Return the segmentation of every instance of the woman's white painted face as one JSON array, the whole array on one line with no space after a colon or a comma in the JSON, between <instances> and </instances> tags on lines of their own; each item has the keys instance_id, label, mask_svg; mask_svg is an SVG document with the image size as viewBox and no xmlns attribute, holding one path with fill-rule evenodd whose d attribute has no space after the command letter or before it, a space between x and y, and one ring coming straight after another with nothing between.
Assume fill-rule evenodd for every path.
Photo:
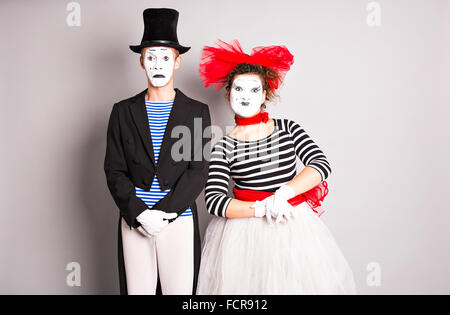
<instances>
[{"instance_id":1,"label":"woman's white painted face","mask_svg":"<svg viewBox=\"0 0 450 315\"><path fill-rule=\"evenodd\" d=\"M236 77L232 84L230 94L230 103L233 110L236 114L242 117L249 117L253 116L259 112L260 108L263 103L265 99L265 94L262 85L261 81L258 75L252 74L244 74Z\"/></svg>"},{"instance_id":2,"label":"woman's white painted face","mask_svg":"<svg viewBox=\"0 0 450 315\"><path fill-rule=\"evenodd\" d=\"M167 85L173 74L174 68L174 57L173 53L171 49L166 47L152 47L147 49L146 50L144 56L144 61L143 61L147 76L150 81L151 85L155 87L161 87Z\"/></svg>"}]
</instances>

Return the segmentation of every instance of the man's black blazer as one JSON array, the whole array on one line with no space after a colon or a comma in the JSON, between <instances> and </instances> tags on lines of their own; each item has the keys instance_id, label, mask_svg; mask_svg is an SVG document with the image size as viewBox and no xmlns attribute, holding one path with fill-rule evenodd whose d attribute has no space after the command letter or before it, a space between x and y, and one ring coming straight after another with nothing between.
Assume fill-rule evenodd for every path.
<instances>
[{"instance_id":1,"label":"man's black blazer","mask_svg":"<svg viewBox=\"0 0 450 315\"><path fill-rule=\"evenodd\" d=\"M209 109L207 105L186 96L179 89L175 89L176 95L167 124L158 159L156 166L154 156L151 136L145 102L146 89L137 95L114 104L110 117L107 132L107 145L104 163L104 168L108 187L120 212L130 227L136 227L140 225L135 218L149 207L136 195L135 186L149 191L155 174L162 189L172 188L169 192L151 208L169 212L175 212L179 214L195 203L196 199L206 184L208 174L211 133L210 127L211 123ZM179 141L180 135L172 136L172 130L177 126L182 126L190 130L190 159L175 161L171 154L172 146ZM196 117L201 118L201 129L198 122L194 130L194 121Z\"/></svg>"}]
</instances>

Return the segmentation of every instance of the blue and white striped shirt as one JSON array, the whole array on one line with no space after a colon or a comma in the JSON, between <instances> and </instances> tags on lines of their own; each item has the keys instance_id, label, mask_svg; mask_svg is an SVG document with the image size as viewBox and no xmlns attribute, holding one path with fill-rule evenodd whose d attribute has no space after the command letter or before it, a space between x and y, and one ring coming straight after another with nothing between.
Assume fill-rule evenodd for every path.
<instances>
[{"instance_id":1,"label":"blue and white striped shirt","mask_svg":"<svg viewBox=\"0 0 450 315\"><path fill-rule=\"evenodd\" d=\"M164 134L169 116L173 105L173 101L163 102L152 102L145 100L146 106L154 153L155 163L157 163ZM135 187L136 192L136 196L143 200L150 209L153 206L168 193L172 189L161 190L158 180L155 174L150 190L146 191L138 187ZM179 216L192 216L191 208L189 207Z\"/></svg>"}]
</instances>

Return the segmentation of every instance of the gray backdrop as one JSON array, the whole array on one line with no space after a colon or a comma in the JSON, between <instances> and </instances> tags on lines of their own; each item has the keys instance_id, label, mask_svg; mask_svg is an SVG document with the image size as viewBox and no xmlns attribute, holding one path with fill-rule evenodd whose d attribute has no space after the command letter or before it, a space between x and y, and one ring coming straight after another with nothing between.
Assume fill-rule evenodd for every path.
<instances>
[{"instance_id":1,"label":"gray backdrop","mask_svg":"<svg viewBox=\"0 0 450 315\"><path fill-rule=\"evenodd\" d=\"M209 104L213 123L224 128L233 125L233 115L221 92L203 88L197 70L201 48L220 38L226 41L238 38L247 52L257 45L285 44L295 56L295 63L286 78L279 103L267 108L272 116L290 118L303 125L329 158L333 172L328 180L330 191L324 207L327 211L322 217L332 232L354 271L359 293L450 293L449 210L447 203L450 152L449 145L450 2L445 0L345 1L252 0L202 1L79 1L81 26L68 26L67 17L74 12L67 1L0 1L0 32L2 40L0 85L2 154L0 253L0 293L118 294L116 235L118 212L107 188L103 168L107 123L113 103L146 89L146 78L137 56L127 46L140 42L143 30L142 11L148 7L173 7L180 11L178 35L181 43L193 47L183 58L182 67L177 71L175 85L192 97ZM81 267L81 286L68 286L66 265L76 261ZM206 212L202 193L198 198L202 234L210 218Z\"/></svg>"}]
</instances>

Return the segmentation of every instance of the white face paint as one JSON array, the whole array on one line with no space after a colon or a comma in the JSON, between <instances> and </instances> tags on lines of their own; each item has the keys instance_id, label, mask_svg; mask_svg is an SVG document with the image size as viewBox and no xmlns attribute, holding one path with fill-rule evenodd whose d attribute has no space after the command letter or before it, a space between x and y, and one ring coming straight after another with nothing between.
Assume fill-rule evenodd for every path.
<instances>
[{"instance_id":1,"label":"white face paint","mask_svg":"<svg viewBox=\"0 0 450 315\"><path fill-rule=\"evenodd\" d=\"M151 47L146 50L144 56L144 66L149 80L152 86L157 87L161 87L167 85L173 74L174 68L174 57L173 53L171 49L166 47Z\"/></svg>"},{"instance_id":2,"label":"white face paint","mask_svg":"<svg viewBox=\"0 0 450 315\"><path fill-rule=\"evenodd\" d=\"M263 92L263 88L260 80L258 76L254 75L242 75L235 79L232 85L230 93L230 103L233 110L236 114L242 117L249 117L253 116L259 112L261 105L264 101Z\"/></svg>"}]
</instances>

